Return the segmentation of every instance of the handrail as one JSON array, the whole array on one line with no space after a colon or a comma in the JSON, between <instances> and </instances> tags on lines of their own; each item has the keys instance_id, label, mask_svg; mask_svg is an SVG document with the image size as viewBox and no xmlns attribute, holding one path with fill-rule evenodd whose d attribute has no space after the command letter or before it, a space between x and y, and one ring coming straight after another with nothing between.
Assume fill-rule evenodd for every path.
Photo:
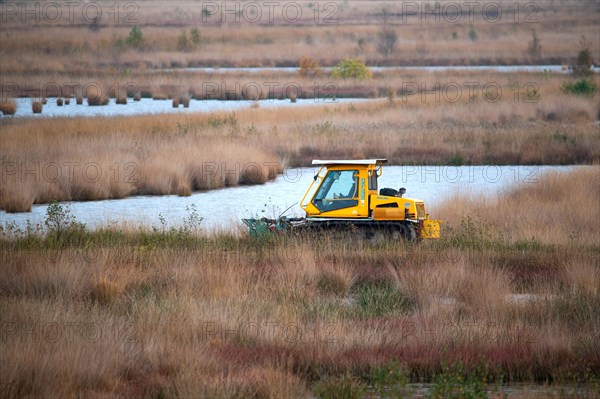
<instances>
[{"instance_id":1,"label":"handrail","mask_svg":"<svg viewBox=\"0 0 600 399\"><path fill-rule=\"evenodd\" d=\"M317 180L317 176L318 178L320 174L323 169L326 169L326 166L322 166L319 170L315 176L315 177L306 191L301 201L300 202L300 206L303 210L304 209L308 206L308 202L307 204L304 204L306 198L312 187Z\"/></svg>"}]
</instances>

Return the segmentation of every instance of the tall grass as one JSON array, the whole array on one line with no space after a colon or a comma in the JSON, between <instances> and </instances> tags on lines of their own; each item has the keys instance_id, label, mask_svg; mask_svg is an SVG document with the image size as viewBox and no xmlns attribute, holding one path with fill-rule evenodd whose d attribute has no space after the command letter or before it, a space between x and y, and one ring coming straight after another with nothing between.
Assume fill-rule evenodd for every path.
<instances>
[{"instance_id":1,"label":"tall grass","mask_svg":"<svg viewBox=\"0 0 600 399\"><path fill-rule=\"evenodd\" d=\"M162 195L167 194L190 195L192 191L212 189L241 184L257 184L273 179L283 168L281 161L253 144L237 140L233 135L238 127L235 117L203 117L194 121L170 120L176 124L153 124L161 118L141 119L89 119L44 121L39 131L34 121L27 122L11 134L3 130L2 165L6 172L0 192L0 208L10 211L28 211L33 203L46 203L55 200L87 200L125 197L134 194ZM221 129L214 129L208 137L201 133L210 123L222 124ZM50 132L59 129L56 136ZM224 132L226 137L217 137Z\"/></svg>"},{"instance_id":2,"label":"tall grass","mask_svg":"<svg viewBox=\"0 0 600 399\"><path fill-rule=\"evenodd\" d=\"M470 198L464 195L457 195L434 212L448 215L445 222L458 228L465 217L474 217L478 221L483 221L494 232L513 242L539 242L549 244L575 242L590 245L597 244L600 233L600 227L596 221L600 216L600 204L589 201L600 196L600 170L598 165L580 170L573 174L559 173L551 173L503 193L491 205L483 198ZM555 209L563 209L564 211L554 215ZM545 226L544 230L538 227Z\"/></svg>"},{"instance_id":3,"label":"tall grass","mask_svg":"<svg viewBox=\"0 0 600 399\"><path fill-rule=\"evenodd\" d=\"M472 381L462 388L483 389L489 381L581 382L591 384L600 377L599 355L594 337L600 326L600 309L597 225L581 225L581 235L571 238L544 235L547 228L570 223L561 198L552 194L558 183L581 200L592 218L598 216L598 203L586 186L598 182L598 172L577 171L564 178L545 176L535 188L526 187L514 190L515 217L527 219L529 201L546 204L536 213L541 222L529 227L540 243L527 247L500 234L495 225L505 199L479 204L480 223L491 230L492 239L476 235L465 226L446 231L441 241L409 245L400 243L372 244L319 237L273 237L262 241L225 234L213 236L187 232L106 229L88 232L75 228L57 236L53 229L44 236L25 234L16 239L9 227L3 227L0 245L4 258L1 264L0 308L4 322L0 353L8 366L0 369L0 392L6 397L37 396L190 396L293 397L357 395L372 386L405 384L403 374L414 381L432 381L434 390L455 390L457 381ZM454 223L456 209L450 204L440 207L440 217ZM507 223L505 235L518 236L521 226ZM514 302L514 294L536 294L526 302ZM382 370L397 377L382 380ZM486 378L472 380L484 369Z\"/></svg>"}]
</instances>

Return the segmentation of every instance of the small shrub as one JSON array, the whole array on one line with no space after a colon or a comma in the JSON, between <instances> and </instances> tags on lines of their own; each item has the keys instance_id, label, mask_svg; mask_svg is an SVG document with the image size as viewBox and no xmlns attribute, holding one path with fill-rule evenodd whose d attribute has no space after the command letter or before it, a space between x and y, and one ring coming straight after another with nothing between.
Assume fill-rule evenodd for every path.
<instances>
[{"instance_id":1,"label":"small shrub","mask_svg":"<svg viewBox=\"0 0 600 399\"><path fill-rule=\"evenodd\" d=\"M483 399L488 398L487 387L488 381L490 374L486 367L482 370L478 369L473 372L467 373L459 363L449 368L442 364L442 371L434 376L429 397L433 399Z\"/></svg>"},{"instance_id":2,"label":"small shrub","mask_svg":"<svg viewBox=\"0 0 600 399\"><path fill-rule=\"evenodd\" d=\"M142 46L144 40L143 38L143 34L140 28L136 25L131 30L128 37L126 38L125 43L130 46L134 47L139 48Z\"/></svg>"},{"instance_id":3,"label":"small shrub","mask_svg":"<svg viewBox=\"0 0 600 399\"><path fill-rule=\"evenodd\" d=\"M347 59L340 62L337 66L333 68L332 73L332 77L336 79L368 79L372 78L372 74L371 70L367 67L363 61L356 59Z\"/></svg>"},{"instance_id":4,"label":"small shrub","mask_svg":"<svg viewBox=\"0 0 600 399\"><path fill-rule=\"evenodd\" d=\"M190 39L192 43L192 44L196 45L200 44L201 40L201 36L199 30L196 28L192 28L190 31Z\"/></svg>"},{"instance_id":5,"label":"small shrub","mask_svg":"<svg viewBox=\"0 0 600 399\"><path fill-rule=\"evenodd\" d=\"M387 96L386 94L388 105L390 106L394 106L395 104L395 92L393 88L388 88L387 91Z\"/></svg>"},{"instance_id":6,"label":"small shrub","mask_svg":"<svg viewBox=\"0 0 600 399\"><path fill-rule=\"evenodd\" d=\"M177 49L180 51L190 51L192 48L192 43L185 30L183 30L178 37L177 42Z\"/></svg>"},{"instance_id":7,"label":"small shrub","mask_svg":"<svg viewBox=\"0 0 600 399\"><path fill-rule=\"evenodd\" d=\"M361 383L351 376L347 375L346 376L327 378L320 381L316 384L313 390L316 396L321 399L355 399L362 398L365 389L362 383Z\"/></svg>"},{"instance_id":8,"label":"small shrub","mask_svg":"<svg viewBox=\"0 0 600 399\"><path fill-rule=\"evenodd\" d=\"M528 50L529 55L534 58L538 59L541 55L541 48L542 50L541 42L535 30L533 30L532 33L532 39L529 43Z\"/></svg>"},{"instance_id":9,"label":"small shrub","mask_svg":"<svg viewBox=\"0 0 600 399\"><path fill-rule=\"evenodd\" d=\"M468 36L471 41L475 41L478 39L478 35L474 27L472 26L471 26L468 33Z\"/></svg>"},{"instance_id":10,"label":"small shrub","mask_svg":"<svg viewBox=\"0 0 600 399\"><path fill-rule=\"evenodd\" d=\"M179 98L173 98L172 101L172 107L174 108L178 108L180 104L179 102Z\"/></svg>"},{"instance_id":11,"label":"small shrub","mask_svg":"<svg viewBox=\"0 0 600 399\"><path fill-rule=\"evenodd\" d=\"M412 308L413 304L405 294L387 281L382 283L364 283L358 286L356 290L356 301L358 309L362 316L368 318L373 318L390 316L407 313Z\"/></svg>"},{"instance_id":12,"label":"small shrub","mask_svg":"<svg viewBox=\"0 0 600 399\"><path fill-rule=\"evenodd\" d=\"M562 90L566 93L577 95L589 96L593 96L596 92L597 88L595 84L592 80L586 79L581 79L574 82L570 82L566 83L562 86Z\"/></svg>"},{"instance_id":13,"label":"small shrub","mask_svg":"<svg viewBox=\"0 0 600 399\"><path fill-rule=\"evenodd\" d=\"M71 215L70 208L67 206L63 206L56 202L49 204L46 213L46 217L44 223L51 234L59 238L67 231L81 231L85 229L85 225L77 222L75 216Z\"/></svg>"},{"instance_id":14,"label":"small shrub","mask_svg":"<svg viewBox=\"0 0 600 399\"><path fill-rule=\"evenodd\" d=\"M465 161L463 156L459 155L454 155L448 160L448 164L454 166L461 166L465 164Z\"/></svg>"},{"instance_id":15,"label":"small shrub","mask_svg":"<svg viewBox=\"0 0 600 399\"><path fill-rule=\"evenodd\" d=\"M580 43L580 50L578 54L577 61L576 65L573 68L573 73L575 76L586 77L592 75L592 70L593 60L591 50L589 49L589 45L584 36L582 35Z\"/></svg>"},{"instance_id":16,"label":"small shrub","mask_svg":"<svg viewBox=\"0 0 600 399\"><path fill-rule=\"evenodd\" d=\"M36 101L32 103L32 110L34 114L41 113L42 111L43 106L42 102L40 102Z\"/></svg>"},{"instance_id":17,"label":"small shrub","mask_svg":"<svg viewBox=\"0 0 600 399\"><path fill-rule=\"evenodd\" d=\"M83 103L83 96L79 95L76 98L76 104L78 105L82 105Z\"/></svg>"},{"instance_id":18,"label":"small shrub","mask_svg":"<svg viewBox=\"0 0 600 399\"><path fill-rule=\"evenodd\" d=\"M373 368L370 373L369 377L369 381L375 392L381 397L399 398L406 397L410 397L407 387L409 380L408 372L400 368L399 364L395 361L394 361L387 365Z\"/></svg>"},{"instance_id":19,"label":"small shrub","mask_svg":"<svg viewBox=\"0 0 600 399\"><path fill-rule=\"evenodd\" d=\"M57 106L63 106L63 100L62 98L58 98L56 101Z\"/></svg>"},{"instance_id":20,"label":"small shrub","mask_svg":"<svg viewBox=\"0 0 600 399\"><path fill-rule=\"evenodd\" d=\"M16 113L17 105L15 100L7 100L9 101L0 102L0 112L1 112L5 115L13 115Z\"/></svg>"},{"instance_id":21,"label":"small shrub","mask_svg":"<svg viewBox=\"0 0 600 399\"><path fill-rule=\"evenodd\" d=\"M70 97L69 99L68 97L64 99L64 103L65 105L69 105L70 103Z\"/></svg>"},{"instance_id":22,"label":"small shrub","mask_svg":"<svg viewBox=\"0 0 600 399\"><path fill-rule=\"evenodd\" d=\"M321 73L319 62L307 56L302 56L299 62L299 75L305 77L318 77Z\"/></svg>"},{"instance_id":23,"label":"small shrub","mask_svg":"<svg viewBox=\"0 0 600 399\"><path fill-rule=\"evenodd\" d=\"M141 100L141 95L139 92L135 94L133 98L133 101L137 102Z\"/></svg>"},{"instance_id":24,"label":"small shrub","mask_svg":"<svg viewBox=\"0 0 600 399\"><path fill-rule=\"evenodd\" d=\"M190 102L190 98L186 96L182 96L180 99L180 103L182 104L184 108L189 108Z\"/></svg>"},{"instance_id":25,"label":"small shrub","mask_svg":"<svg viewBox=\"0 0 600 399\"><path fill-rule=\"evenodd\" d=\"M385 26L378 32L377 39L377 47L378 51L382 56L387 57L391 56L395 49L398 38L396 31L390 26Z\"/></svg>"}]
</instances>

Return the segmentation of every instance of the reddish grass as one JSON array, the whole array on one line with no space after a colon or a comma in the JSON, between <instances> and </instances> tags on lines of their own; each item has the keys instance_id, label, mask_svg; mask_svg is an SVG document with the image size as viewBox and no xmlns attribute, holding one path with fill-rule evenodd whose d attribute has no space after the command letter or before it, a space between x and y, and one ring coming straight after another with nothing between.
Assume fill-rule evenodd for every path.
<instances>
[{"instance_id":1,"label":"reddish grass","mask_svg":"<svg viewBox=\"0 0 600 399\"><path fill-rule=\"evenodd\" d=\"M447 231L439 242L423 242L416 246L399 243L370 244L311 237L280 238L265 242L229 235L177 237L133 230L108 230L76 236L62 243L49 238L0 239L1 252L8 255L0 265L0 310L8 330L0 344L0 355L12 366L0 370L0 390L4 396L203 396L308 397L314 381L343 374L366 380L373 369L395 362L415 381L428 381L442 370L442 366L460 363L467 374L486 364L493 376L512 382L588 382L600 374L600 352L593 338L600 327L600 275L595 224L582 225L581 235L572 238L545 232L554 226L545 217L553 215L559 225L573 216L564 213L563 197L553 190L560 184L594 216L598 205L586 188L597 180L597 172L589 168L564 176L544 176L537 187L520 187L511 194L526 206L516 208L516 217L526 220L528 203L543 204L535 215L545 223L527 227L543 241L528 249L510 239L465 243L461 230ZM379 317L359 289L367 284L375 290L391 286L414 304L397 310L397 303L386 303L394 312ZM504 205L504 198L475 205L483 224L495 230L496 217ZM120 326L122 334L116 340L110 330L91 342L80 326L86 323L101 326ZM57 340L45 340L40 326L63 325L76 322L72 336L63 333ZM520 303L511 302L510 295L530 292L546 299ZM453 202L439 208L440 217L452 221ZM521 226L509 223L506 237L519 237ZM336 289L325 288L324 279L336 282Z\"/></svg>"}]
</instances>

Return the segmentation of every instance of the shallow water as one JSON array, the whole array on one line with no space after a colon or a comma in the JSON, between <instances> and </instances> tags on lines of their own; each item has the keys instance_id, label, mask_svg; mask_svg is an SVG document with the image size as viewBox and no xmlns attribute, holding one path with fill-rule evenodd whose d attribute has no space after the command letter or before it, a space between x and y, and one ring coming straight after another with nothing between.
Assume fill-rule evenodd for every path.
<instances>
[{"instance_id":1,"label":"shallow water","mask_svg":"<svg viewBox=\"0 0 600 399\"><path fill-rule=\"evenodd\" d=\"M161 227L161 216L169 226L179 226L190 213L186 208L193 204L203 219L202 226L207 229L224 228L239 225L241 218L257 216L277 217L289 208L285 216L305 216L298 204L312 180L315 171L312 167L286 170L272 182L261 185L234 187L204 192L197 192L188 197L170 196L138 196L123 199L68 203L74 216L89 227L126 224L132 226ZM536 184L545 172L568 172L582 166L464 166L460 167L444 166L390 166L384 168L383 174L379 179L379 187L406 188L408 193L404 196L424 199L432 218L437 218L435 207L452 195L468 196L472 195L495 196L519 185ZM25 228L28 220L34 224L44 222L47 205L34 205L31 212L10 214L0 210L0 224L12 223Z\"/></svg>"},{"instance_id":2,"label":"shallow water","mask_svg":"<svg viewBox=\"0 0 600 399\"><path fill-rule=\"evenodd\" d=\"M571 72L568 68L561 65L514 65L510 66L406 66L370 67L371 70L378 73L400 71L420 71L433 72L470 71L475 72L486 71L506 73L523 72L538 72L569 73ZM228 68L192 67L187 68L173 69L157 69L156 72L181 72L220 73L298 73L298 67L232 67ZM600 67L595 66L592 70L596 73L600 73ZM328 72L333 69L329 67L325 67L321 70Z\"/></svg>"},{"instance_id":3,"label":"shallow water","mask_svg":"<svg viewBox=\"0 0 600 399\"><path fill-rule=\"evenodd\" d=\"M517 383L508 385L495 385L483 386L488 396L492 398L528 399L535 398L598 398L598 389L591 384L573 385L548 385L528 383ZM434 384L428 383L409 383L404 388L399 390L405 397L418 398L429 398L434 388ZM386 398L389 396L380 396L375 392L370 398Z\"/></svg>"},{"instance_id":4,"label":"shallow water","mask_svg":"<svg viewBox=\"0 0 600 399\"><path fill-rule=\"evenodd\" d=\"M88 106L86 99L82 105L77 105L72 98L69 105L58 106L55 98L48 98L41 114L32 114L31 98L18 98L16 115L11 116L0 116L5 118L18 117L34 117L38 118L51 117L90 117L101 116L105 117L152 114L175 113L211 112L220 111L234 111L258 106L260 108L271 108L290 107L302 105L318 105L325 106L333 104L339 104L368 101L367 99L342 98L338 99L298 99L296 103L286 100L269 99L256 101L244 100L231 100L227 101L217 100L190 100L190 108L184 108L180 105L177 109L172 107L172 100L155 100L144 98L136 102L129 98L126 105L115 104L115 99L110 99L109 104L104 106Z\"/></svg>"}]
</instances>

